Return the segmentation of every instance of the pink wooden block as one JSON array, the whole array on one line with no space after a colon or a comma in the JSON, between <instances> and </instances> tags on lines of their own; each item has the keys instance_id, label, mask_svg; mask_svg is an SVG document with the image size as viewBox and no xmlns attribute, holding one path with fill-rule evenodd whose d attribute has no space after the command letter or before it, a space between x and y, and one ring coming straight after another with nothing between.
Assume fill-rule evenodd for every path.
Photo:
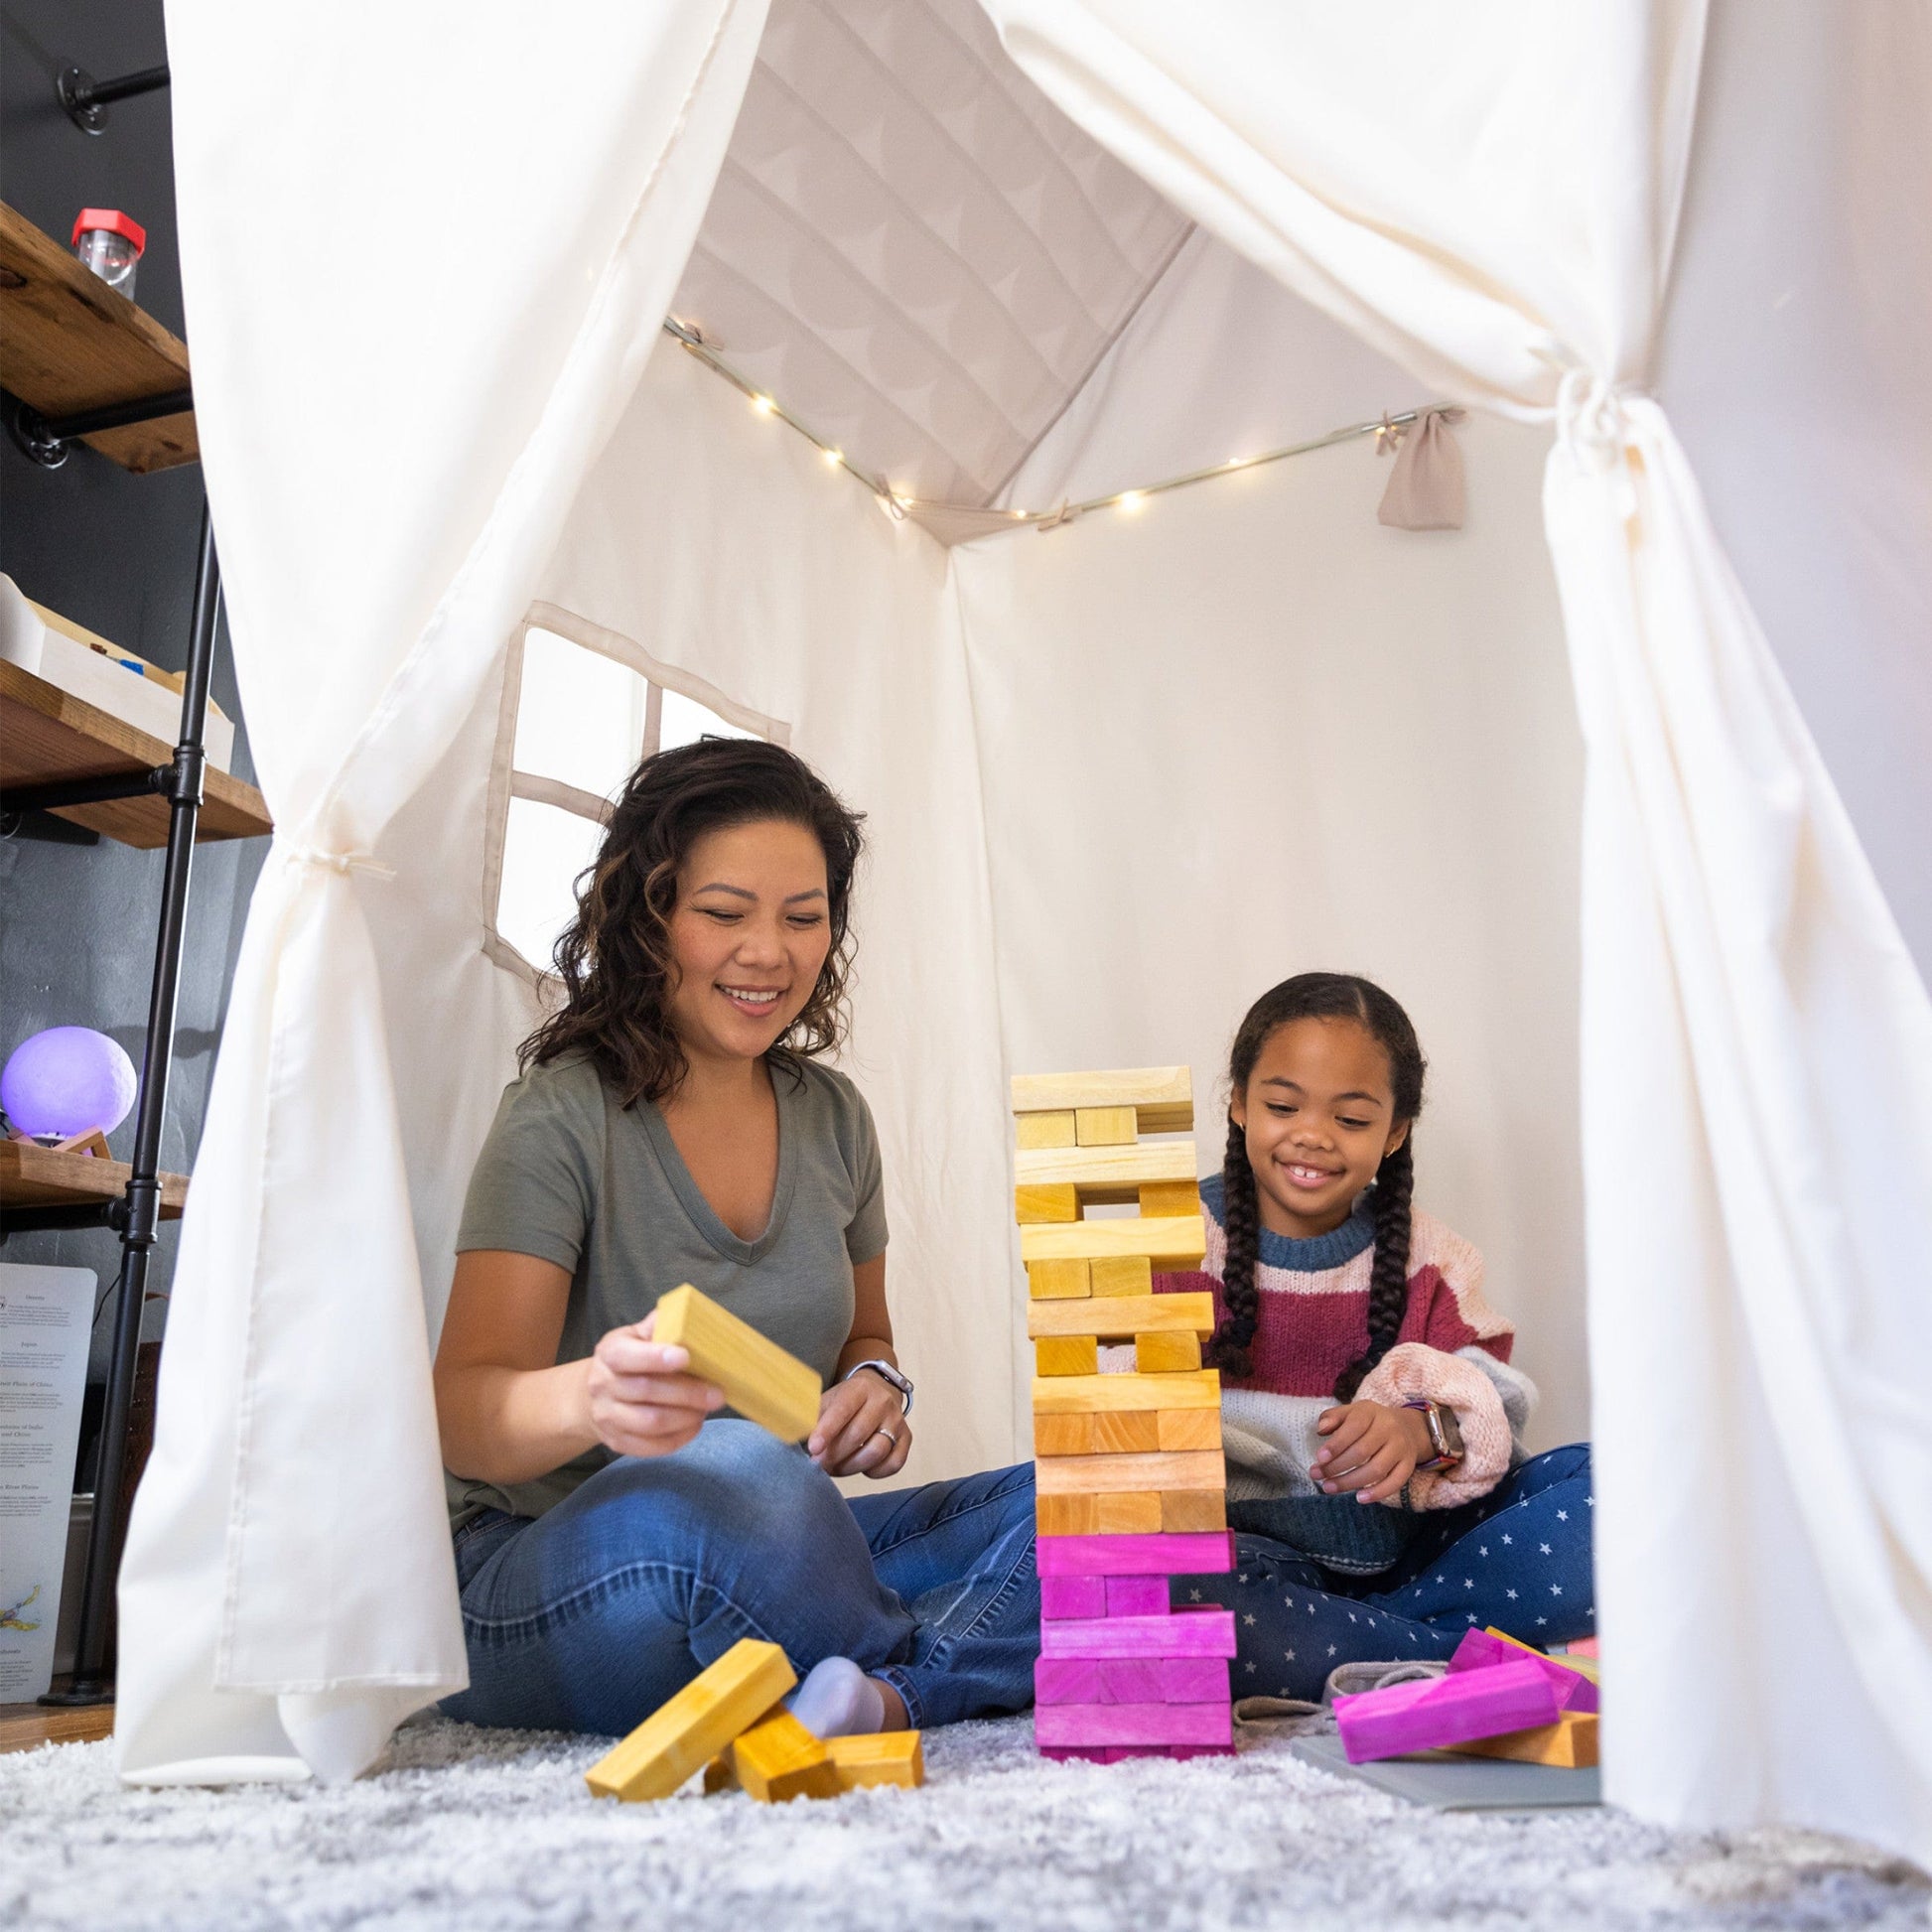
<instances>
[{"instance_id":1,"label":"pink wooden block","mask_svg":"<svg viewBox=\"0 0 1932 1932\"><path fill-rule=\"evenodd\" d=\"M1190 1745L1232 1747L1232 1719L1229 1705L1130 1705L1046 1706L1035 1709L1035 1741L1042 1747L1150 1745Z\"/></svg>"},{"instance_id":2,"label":"pink wooden block","mask_svg":"<svg viewBox=\"0 0 1932 1932\"><path fill-rule=\"evenodd\" d=\"M1043 1747L1039 1755L1055 1761L1080 1760L1109 1764L1135 1758L1165 1758L1182 1761L1196 1757L1233 1754L1233 1746L1202 1746L1173 1745L1166 1746L1056 1747Z\"/></svg>"},{"instance_id":3,"label":"pink wooden block","mask_svg":"<svg viewBox=\"0 0 1932 1932\"><path fill-rule=\"evenodd\" d=\"M1088 1704L1106 1701L1101 1674L1103 1665L1096 1659L1053 1658L1041 1656L1035 1660L1035 1705Z\"/></svg>"},{"instance_id":4,"label":"pink wooden block","mask_svg":"<svg viewBox=\"0 0 1932 1932\"><path fill-rule=\"evenodd\" d=\"M1560 1712L1555 1687L1534 1661L1528 1661L1473 1670L1430 1681L1419 1690L1412 1683L1335 1700L1335 1714L1345 1753L1353 1763L1454 1744L1556 1723Z\"/></svg>"},{"instance_id":5,"label":"pink wooden block","mask_svg":"<svg viewBox=\"0 0 1932 1932\"><path fill-rule=\"evenodd\" d=\"M1233 1611L1215 1608L1156 1617L1117 1617L1094 1621L1049 1621L1040 1625L1041 1656L1050 1658L1232 1657L1236 1652Z\"/></svg>"},{"instance_id":6,"label":"pink wooden block","mask_svg":"<svg viewBox=\"0 0 1932 1932\"><path fill-rule=\"evenodd\" d=\"M1047 1537L1036 1539L1036 1570L1040 1577L1065 1575L1096 1576L1209 1575L1230 1572L1234 1567L1234 1544L1231 1532Z\"/></svg>"},{"instance_id":7,"label":"pink wooden block","mask_svg":"<svg viewBox=\"0 0 1932 1932\"><path fill-rule=\"evenodd\" d=\"M1053 1619L1104 1617L1108 1613L1107 1580L1098 1577L1052 1576L1039 1579L1042 1617Z\"/></svg>"},{"instance_id":8,"label":"pink wooden block","mask_svg":"<svg viewBox=\"0 0 1932 1932\"><path fill-rule=\"evenodd\" d=\"M1465 1633L1449 1663L1449 1673L1455 1674L1528 1662L1542 1670L1553 1683L1560 1709L1592 1714L1600 1712L1599 1688L1579 1672L1474 1628Z\"/></svg>"},{"instance_id":9,"label":"pink wooden block","mask_svg":"<svg viewBox=\"0 0 1932 1932\"><path fill-rule=\"evenodd\" d=\"M1110 1616L1138 1616L1167 1614L1171 1607L1169 1580L1165 1577L1110 1577L1095 1580L1104 1586L1104 1614Z\"/></svg>"},{"instance_id":10,"label":"pink wooden block","mask_svg":"<svg viewBox=\"0 0 1932 1932\"><path fill-rule=\"evenodd\" d=\"M1086 1704L1175 1704L1228 1703L1230 1698L1229 1664L1222 1658L1137 1658L1110 1660L1040 1657L1035 1664L1035 1705Z\"/></svg>"},{"instance_id":11,"label":"pink wooden block","mask_svg":"<svg viewBox=\"0 0 1932 1932\"><path fill-rule=\"evenodd\" d=\"M1565 1646L1566 1654L1582 1656L1591 1659L1600 1659L1599 1640L1594 1637L1587 1637L1571 1641Z\"/></svg>"}]
</instances>

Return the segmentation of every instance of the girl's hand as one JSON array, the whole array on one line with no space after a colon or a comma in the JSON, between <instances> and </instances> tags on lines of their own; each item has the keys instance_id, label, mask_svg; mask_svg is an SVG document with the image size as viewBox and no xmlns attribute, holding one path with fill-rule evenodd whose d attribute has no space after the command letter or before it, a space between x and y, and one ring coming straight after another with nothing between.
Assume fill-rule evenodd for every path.
<instances>
[{"instance_id":1,"label":"girl's hand","mask_svg":"<svg viewBox=\"0 0 1932 1932\"><path fill-rule=\"evenodd\" d=\"M638 1323L612 1329L600 1339L591 1361L588 1376L589 1421L599 1440L617 1454L648 1457L668 1454L693 1440L707 1417L725 1405L722 1390L687 1373L690 1358L686 1348L653 1341L655 1311Z\"/></svg>"},{"instance_id":2,"label":"girl's hand","mask_svg":"<svg viewBox=\"0 0 1932 1932\"><path fill-rule=\"evenodd\" d=\"M1429 1459L1433 1448L1421 1413L1364 1400L1325 1410L1316 1422L1317 1432L1328 1439L1310 1471L1324 1493L1355 1490L1358 1503L1377 1503L1401 1492L1420 1462Z\"/></svg>"},{"instance_id":3,"label":"girl's hand","mask_svg":"<svg viewBox=\"0 0 1932 1932\"><path fill-rule=\"evenodd\" d=\"M912 1434L902 1412L900 1394L876 1374L861 1371L825 1390L818 1423L806 1446L811 1458L831 1476L863 1474L876 1480L895 1473L906 1462Z\"/></svg>"}]
</instances>

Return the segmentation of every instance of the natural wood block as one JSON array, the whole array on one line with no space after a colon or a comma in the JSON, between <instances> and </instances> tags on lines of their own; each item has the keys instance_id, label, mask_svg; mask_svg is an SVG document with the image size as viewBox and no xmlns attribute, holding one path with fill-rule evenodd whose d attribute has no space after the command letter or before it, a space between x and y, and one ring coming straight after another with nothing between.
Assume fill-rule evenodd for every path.
<instances>
[{"instance_id":1,"label":"natural wood block","mask_svg":"<svg viewBox=\"0 0 1932 1932\"><path fill-rule=\"evenodd\" d=\"M1057 1112L1023 1115L1016 1117L1016 1145L1019 1150L1069 1148L1076 1145L1076 1115L1071 1109Z\"/></svg>"},{"instance_id":2,"label":"natural wood block","mask_svg":"<svg viewBox=\"0 0 1932 1932\"><path fill-rule=\"evenodd\" d=\"M1234 1569L1234 1540L1223 1533L1110 1537L1089 1534L1068 1536L1036 1545L1035 1562L1037 1575L1174 1576L1227 1574Z\"/></svg>"},{"instance_id":3,"label":"natural wood block","mask_svg":"<svg viewBox=\"0 0 1932 1932\"><path fill-rule=\"evenodd\" d=\"M1097 1341L1093 1335L1051 1336L1035 1339L1035 1373L1041 1377L1070 1376L1091 1376L1097 1373ZM1047 1304L1035 1306L1069 1306Z\"/></svg>"},{"instance_id":4,"label":"natural wood block","mask_svg":"<svg viewBox=\"0 0 1932 1932\"><path fill-rule=\"evenodd\" d=\"M718 1385L733 1409L786 1442L803 1441L817 1423L822 1387L817 1373L757 1330L687 1284L658 1299L653 1334L657 1342L683 1346L690 1354L690 1373Z\"/></svg>"},{"instance_id":5,"label":"natural wood block","mask_svg":"<svg viewBox=\"0 0 1932 1932\"><path fill-rule=\"evenodd\" d=\"M1036 1537L1041 1545L1054 1539L1085 1538L1098 1534L1099 1510L1097 1497L1089 1495L1036 1495L1035 1508Z\"/></svg>"},{"instance_id":6,"label":"natural wood block","mask_svg":"<svg viewBox=\"0 0 1932 1932\"><path fill-rule=\"evenodd\" d=\"M1118 1145L1017 1151L1015 1158L1016 1181L1022 1185L1074 1184L1083 1204L1136 1202L1141 1188L1152 1183L1169 1183L1194 1191L1189 1195L1175 1195L1188 1203L1177 1212L1198 1212L1197 1160L1191 1140Z\"/></svg>"},{"instance_id":7,"label":"natural wood block","mask_svg":"<svg viewBox=\"0 0 1932 1932\"><path fill-rule=\"evenodd\" d=\"M1116 1410L1149 1410L1165 1412L1199 1409L1218 1411L1221 1397L1219 1371L1204 1370L1189 1375L1143 1376L1131 1373L1098 1375L1088 1378L1061 1377L1033 1385L1033 1402L1035 1415L1094 1412Z\"/></svg>"},{"instance_id":8,"label":"natural wood block","mask_svg":"<svg viewBox=\"0 0 1932 1932\"><path fill-rule=\"evenodd\" d=\"M1021 1227L1077 1222L1081 1216L1078 1190L1070 1183L1020 1184L1015 1189L1016 1218Z\"/></svg>"},{"instance_id":9,"label":"natural wood block","mask_svg":"<svg viewBox=\"0 0 1932 1932\"><path fill-rule=\"evenodd\" d=\"M1151 1535L1159 1532L1161 1525L1161 1498L1158 1491L1103 1493L1095 1498L1097 1506L1093 1533L1101 1535Z\"/></svg>"},{"instance_id":10,"label":"natural wood block","mask_svg":"<svg viewBox=\"0 0 1932 1932\"><path fill-rule=\"evenodd\" d=\"M1028 1331L1030 1337L1087 1335L1123 1340L1151 1333L1182 1333L1204 1337L1212 1333L1215 1321L1212 1295L1204 1292L1029 1303ZM1189 1366L1199 1368L1198 1359Z\"/></svg>"},{"instance_id":11,"label":"natural wood block","mask_svg":"<svg viewBox=\"0 0 1932 1932\"><path fill-rule=\"evenodd\" d=\"M1232 1711L1227 1704L1154 1704L1046 1705L1035 1709L1035 1740L1038 1745L1059 1747L1104 1744L1188 1744L1232 1747Z\"/></svg>"},{"instance_id":12,"label":"natural wood block","mask_svg":"<svg viewBox=\"0 0 1932 1932\"><path fill-rule=\"evenodd\" d=\"M1049 1619L1105 1617L1108 1613L1107 1587L1110 1580L1097 1577L1046 1577L1039 1580L1041 1618Z\"/></svg>"},{"instance_id":13,"label":"natural wood block","mask_svg":"<svg viewBox=\"0 0 1932 1932\"><path fill-rule=\"evenodd\" d=\"M909 1729L892 1732L843 1736L825 1740L842 1791L885 1784L914 1789L924 1783L921 1732Z\"/></svg>"},{"instance_id":14,"label":"natural wood block","mask_svg":"<svg viewBox=\"0 0 1932 1932\"><path fill-rule=\"evenodd\" d=\"M1041 1656L1058 1658L1207 1657L1226 1658L1236 1655L1234 1612L1216 1607L1150 1617L1124 1617L1082 1622L1070 1620L1041 1625Z\"/></svg>"},{"instance_id":15,"label":"natural wood block","mask_svg":"<svg viewBox=\"0 0 1932 1932\"><path fill-rule=\"evenodd\" d=\"M1598 1717L1592 1713L1566 1711L1554 1724L1485 1738L1469 1740L1452 1747L1455 1754L1502 1758L1566 1768L1587 1768L1598 1764Z\"/></svg>"},{"instance_id":16,"label":"natural wood block","mask_svg":"<svg viewBox=\"0 0 1932 1932\"><path fill-rule=\"evenodd\" d=\"M1139 1130L1144 1133L1187 1132L1193 1125L1191 1077L1186 1066L1057 1073L1013 1075L1010 1100L1015 1114L1065 1109L1131 1106L1136 1110Z\"/></svg>"},{"instance_id":17,"label":"natural wood block","mask_svg":"<svg viewBox=\"0 0 1932 1932\"><path fill-rule=\"evenodd\" d=\"M1090 1412L1075 1412L1061 1415L1036 1413L1034 1420L1034 1449L1036 1456L1076 1456L1096 1452L1096 1417Z\"/></svg>"},{"instance_id":18,"label":"natural wood block","mask_svg":"<svg viewBox=\"0 0 1932 1932\"><path fill-rule=\"evenodd\" d=\"M1152 1262L1145 1256L1100 1257L1088 1263L1091 1295L1109 1298L1152 1296L1154 1292Z\"/></svg>"},{"instance_id":19,"label":"natural wood block","mask_svg":"<svg viewBox=\"0 0 1932 1932\"><path fill-rule=\"evenodd\" d=\"M1152 1453L1160 1449L1158 1414L1146 1411L1104 1411L1091 1414L1086 1419L1092 1427L1093 1439L1088 1454Z\"/></svg>"},{"instance_id":20,"label":"natural wood block","mask_svg":"<svg viewBox=\"0 0 1932 1932\"><path fill-rule=\"evenodd\" d=\"M797 1681L779 1645L743 1638L660 1708L585 1774L591 1793L634 1802L667 1796L753 1725L765 1716Z\"/></svg>"},{"instance_id":21,"label":"natural wood block","mask_svg":"<svg viewBox=\"0 0 1932 1932\"><path fill-rule=\"evenodd\" d=\"M706 1796L737 1788L737 1778L730 1750L728 1749L714 1758L706 1765L703 1780L703 1791Z\"/></svg>"},{"instance_id":22,"label":"natural wood block","mask_svg":"<svg viewBox=\"0 0 1932 1932\"><path fill-rule=\"evenodd\" d=\"M1218 1449L1223 1446L1221 1413L1217 1408L1163 1409L1157 1416L1157 1448L1165 1451Z\"/></svg>"},{"instance_id":23,"label":"natural wood block","mask_svg":"<svg viewBox=\"0 0 1932 1932\"><path fill-rule=\"evenodd\" d=\"M1067 1224L1026 1226L1022 1231L1022 1259L1029 1263L1044 1259L1146 1256L1159 1268L1179 1270L1197 1268L1206 1253L1204 1217L1198 1213L1185 1217L1154 1219L1125 1217L1086 1219Z\"/></svg>"},{"instance_id":24,"label":"natural wood block","mask_svg":"<svg viewBox=\"0 0 1932 1932\"><path fill-rule=\"evenodd\" d=\"M1074 1115L1076 1144L1082 1147L1122 1146L1135 1144L1138 1133L1137 1110L1131 1106L1078 1108ZM1041 1116L1022 1116L1035 1120Z\"/></svg>"},{"instance_id":25,"label":"natural wood block","mask_svg":"<svg viewBox=\"0 0 1932 1932\"><path fill-rule=\"evenodd\" d=\"M1162 1531L1175 1534L1214 1532L1227 1530L1224 1489L1185 1491L1178 1490L1164 1492L1162 1498Z\"/></svg>"},{"instance_id":26,"label":"natural wood block","mask_svg":"<svg viewBox=\"0 0 1932 1932\"><path fill-rule=\"evenodd\" d=\"M1087 1298L1092 1293L1091 1272L1094 1264L1083 1260L1036 1261L1028 1265L1030 1300L1070 1300Z\"/></svg>"},{"instance_id":27,"label":"natural wood block","mask_svg":"<svg viewBox=\"0 0 1932 1932\"><path fill-rule=\"evenodd\" d=\"M1201 1212L1197 1182L1191 1178L1185 1181L1151 1181L1140 1184L1137 1190L1139 1213L1146 1218L1162 1218L1185 1216Z\"/></svg>"},{"instance_id":28,"label":"natural wood block","mask_svg":"<svg viewBox=\"0 0 1932 1932\"><path fill-rule=\"evenodd\" d=\"M1153 1332L1137 1331L1135 1336L1137 1373L1158 1374L1198 1370L1201 1366L1200 1337L1194 1332Z\"/></svg>"},{"instance_id":29,"label":"natural wood block","mask_svg":"<svg viewBox=\"0 0 1932 1932\"><path fill-rule=\"evenodd\" d=\"M1177 1453L1147 1452L1037 1458L1035 1462L1035 1489L1040 1495L1136 1491L1188 1490L1225 1490L1225 1463L1220 1450Z\"/></svg>"},{"instance_id":30,"label":"natural wood block","mask_svg":"<svg viewBox=\"0 0 1932 1932\"><path fill-rule=\"evenodd\" d=\"M837 1794L839 1781L826 1745L788 1711L779 1710L738 1737L732 1745L733 1767L739 1784L756 1800L766 1803L784 1802L799 1797L828 1797Z\"/></svg>"},{"instance_id":31,"label":"natural wood block","mask_svg":"<svg viewBox=\"0 0 1932 1932\"><path fill-rule=\"evenodd\" d=\"M1100 1613L1109 1616L1142 1616L1167 1614L1171 1608L1171 1586L1167 1577L1118 1577L1079 1580L1101 1583L1104 1593L1104 1607ZM1054 1582L1075 1581L1055 1579Z\"/></svg>"}]
</instances>

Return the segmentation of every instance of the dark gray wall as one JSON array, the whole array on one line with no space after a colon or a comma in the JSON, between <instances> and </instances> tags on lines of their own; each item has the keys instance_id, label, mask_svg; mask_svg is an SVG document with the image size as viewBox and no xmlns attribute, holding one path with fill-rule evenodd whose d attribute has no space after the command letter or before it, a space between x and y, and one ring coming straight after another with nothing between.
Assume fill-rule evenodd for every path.
<instances>
[{"instance_id":1,"label":"dark gray wall","mask_svg":"<svg viewBox=\"0 0 1932 1932\"><path fill-rule=\"evenodd\" d=\"M54 78L70 62L103 78L166 60L161 0L0 0L0 190L9 204L64 244L82 206L120 207L149 231L136 292L140 305L171 330L184 334L174 207L169 94L165 91L112 105L104 133L85 136L57 107ZM202 503L200 468L133 477L83 447L53 473L30 464L0 435L0 567L27 595L172 671L185 664ZM48 843L17 835L0 841L0 1054L45 1026L85 1025L114 1035L141 1061L164 857L102 841L92 846ZM192 1173L241 926L266 841L207 843L197 848L162 1160L165 1168ZM0 1250L6 1261L63 1263L95 1269L105 1296L119 1265L119 1245L110 1232L15 1235ZM212 694L238 726L234 770L252 779L225 631L218 637ZM165 1294L171 1286L179 1223L165 1223L149 1285ZM102 1376L109 1323L96 1323L93 1375ZM129 1157L133 1120L111 1137L116 1156ZM156 1334L165 1304L150 1305L146 1332Z\"/></svg>"}]
</instances>

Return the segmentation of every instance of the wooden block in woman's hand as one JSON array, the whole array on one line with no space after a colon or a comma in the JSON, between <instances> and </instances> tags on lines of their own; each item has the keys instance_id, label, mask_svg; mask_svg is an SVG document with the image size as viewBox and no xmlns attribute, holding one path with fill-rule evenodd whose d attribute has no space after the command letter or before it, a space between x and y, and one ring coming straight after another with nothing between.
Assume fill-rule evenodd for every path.
<instances>
[{"instance_id":1,"label":"wooden block in woman's hand","mask_svg":"<svg viewBox=\"0 0 1932 1932\"><path fill-rule=\"evenodd\" d=\"M657 1304L653 1337L657 1342L685 1347L690 1356L690 1373L719 1386L732 1408L787 1443L797 1443L809 1436L818 1419L822 1387L816 1372L688 1284L665 1294Z\"/></svg>"}]
</instances>

